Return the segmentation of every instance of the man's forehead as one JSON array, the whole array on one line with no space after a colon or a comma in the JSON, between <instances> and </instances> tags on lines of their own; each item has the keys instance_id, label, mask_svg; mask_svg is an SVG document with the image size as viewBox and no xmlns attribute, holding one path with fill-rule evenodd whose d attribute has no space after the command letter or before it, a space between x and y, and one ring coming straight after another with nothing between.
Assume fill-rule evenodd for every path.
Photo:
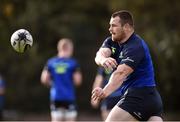
<instances>
[{"instance_id":1,"label":"man's forehead","mask_svg":"<svg viewBox=\"0 0 180 122\"><path fill-rule=\"evenodd\" d=\"M117 17L111 17L110 22L110 24L115 24L120 23L120 19L117 15Z\"/></svg>"}]
</instances>

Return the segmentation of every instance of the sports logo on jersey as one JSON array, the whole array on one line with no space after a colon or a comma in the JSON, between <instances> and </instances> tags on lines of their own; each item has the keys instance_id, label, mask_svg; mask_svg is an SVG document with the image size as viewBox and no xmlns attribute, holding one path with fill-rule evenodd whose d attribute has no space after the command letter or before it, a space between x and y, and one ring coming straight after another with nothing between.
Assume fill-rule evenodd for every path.
<instances>
[{"instance_id":1,"label":"sports logo on jersey","mask_svg":"<svg viewBox=\"0 0 180 122\"><path fill-rule=\"evenodd\" d=\"M129 58L129 57L126 58L121 60L124 61L129 61L134 62L134 60Z\"/></svg>"},{"instance_id":2,"label":"sports logo on jersey","mask_svg":"<svg viewBox=\"0 0 180 122\"><path fill-rule=\"evenodd\" d=\"M121 60L123 57L123 52L121 50L119 57Z\"/></svg>"},{"instance_id":3,"label":"sports logo on jersey","mask_svg":"<svg viewBox=\"0 0 180 122\"><path fill-rule=\"evenodd\" d=\"M116 48L112 47L111 48L112 53L113 55L116 51Z\"/></svg>"},{"instance_id":4,"label":"sports logo on jersey","mask_svg":"<svg viewBox=\"0 0 180 122\"><path fill-rule=\"evenodd\" d=\"M122 51L121 51L119 56L120 59L123 59L121 61L131 61L131 62L134 62L134 60L133 59L131 59L128 57L127 58L124 58L123 53ZM124 58L124 59L123 58Z\"/></svg>"},{"instance_id":5,"label":"sports logo on jersey","mask_svg":"<svg viewBox=\"0 0 180 122\"><path fill-rule=\"evenodd\" d=\"M55 69L56 73L60 74L64 74L67 70L68 66L68 64L64 63L58 63L57 65L56 63Z\"/></svg>"}]
</instances>

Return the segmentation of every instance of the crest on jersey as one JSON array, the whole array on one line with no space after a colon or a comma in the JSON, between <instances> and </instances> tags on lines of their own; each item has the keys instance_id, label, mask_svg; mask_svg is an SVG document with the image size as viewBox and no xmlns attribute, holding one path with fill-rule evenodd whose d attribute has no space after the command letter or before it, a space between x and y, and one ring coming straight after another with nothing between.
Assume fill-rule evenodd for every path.
<instances>
[{"instance_id":1,"label":"crest on jersey","mask_svg":"<svg viewBox=\"0 0 180 122\"><path fill-rule=\"evenodd\" d=\"M123 52L121 50L119 57L121 60L123 57Z\"/></svg>"},{"instance_id":2,"label":"crest on jersey","mask_svg":"<svg viewBox=\"0 0 180 122\"><path fill-rule=\"evenodd\" d=\"M112 47L111 48L112 53L113 55L116 51L116 48Z\"/></svg>"}]
</instances>

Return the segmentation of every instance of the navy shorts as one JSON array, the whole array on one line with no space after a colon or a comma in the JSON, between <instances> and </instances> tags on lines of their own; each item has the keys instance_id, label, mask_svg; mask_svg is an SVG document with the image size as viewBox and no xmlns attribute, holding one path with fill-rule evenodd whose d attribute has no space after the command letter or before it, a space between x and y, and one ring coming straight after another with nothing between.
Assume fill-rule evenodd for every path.
<instances>
[{"instance_id":1,"label":"navy shorts","mask_svg":"<svg viewBox=\"0 0 180 122\"><path fill-rule=\"evenodd\" d=\"M122 97L120 101L118 102L117 106L118 106L124 110L128 112L134 117L138 120L142 121L146 121L152 116L157 116L162 117L163 108L162 101L160 95L155 87L142 87L138 88L129 88Z\"/></svg>"},{"instance_id":2,"label":"navy shorts","mask_svg":"<svg viewBox=\"0 0 180 122\"><path fill-rule=\"evenodd\" d=\"M110 110L118 103L121 98L121 96L117 96L115 97L108 97L102 101L101 106L101 110Z\"/></svg>"},{"instance_id":3,"label":"navy shorts","mask_svg":"<svg viewBox=\"0 0 180 122\"><path fill-rule=\"evenodd\" d=\"M62 108L72 110L76 110L76 105L74 101L51 101L51 106L50 104L51 110L54 110L58 108Z\"/></svg>"}]
</instances>

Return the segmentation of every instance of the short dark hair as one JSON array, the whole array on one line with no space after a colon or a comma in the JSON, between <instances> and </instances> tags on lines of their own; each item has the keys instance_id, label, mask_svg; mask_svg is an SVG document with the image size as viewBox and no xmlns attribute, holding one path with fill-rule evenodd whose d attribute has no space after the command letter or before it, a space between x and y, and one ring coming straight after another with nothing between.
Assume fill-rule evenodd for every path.
<instances>
[{"instance_id":1,"label":"short dark hair","mask_svg":"<svg viewBox=\"0 0 180 122\"><path fill-rule=\"evenodd\" d=\"M129 11L125 10L120 10L122 11L118 11L114 13L113 13L111 17L113 18L117 16L121 19L120 21L122 25L122 26L126 24L127 22L130 26L134 27L133 17L131 13Z\"/></svg>"}]
</instances>

